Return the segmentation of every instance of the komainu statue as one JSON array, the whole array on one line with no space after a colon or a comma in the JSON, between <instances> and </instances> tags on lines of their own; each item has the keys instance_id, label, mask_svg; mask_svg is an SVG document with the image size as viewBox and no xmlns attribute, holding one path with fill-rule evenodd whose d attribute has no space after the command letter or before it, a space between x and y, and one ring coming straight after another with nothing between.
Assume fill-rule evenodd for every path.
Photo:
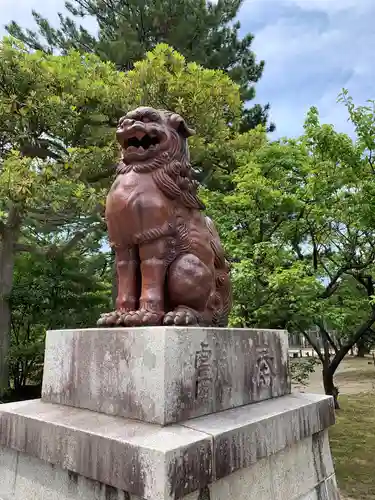
<instances>
[{"instance_id":1,"label":"komainu statue","mask_svg":"<svg viewBox=\"0 0 375 500\"><path fill-rule=\"evenodd\" d=\"M194 325L225 326L231 305L231 289L228 264L217 232L212 221L202 213L204 206L197 196L197 183L193 180L186 139L194 133L179 114L147 107L140 107L120 119L116 135L122 149L122 161L118 168L118 174L106 199L106 218L110 243L116 254L117 290L116 310L102 315L98 322L98 326Z\"/></svg>"}]
</instances>

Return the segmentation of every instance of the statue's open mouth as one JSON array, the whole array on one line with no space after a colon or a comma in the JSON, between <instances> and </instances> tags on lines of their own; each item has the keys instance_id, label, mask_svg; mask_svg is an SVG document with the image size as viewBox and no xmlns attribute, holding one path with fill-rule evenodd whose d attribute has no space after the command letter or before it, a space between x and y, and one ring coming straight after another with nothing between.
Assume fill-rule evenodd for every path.
<instances>
[{"instance_id":1,"label":"statue's open mouth","mask_svg":"<svg viewBox=\"0 0 375 500\"><path fill-rule=\"evenodd\" d=\"M146 160L157 154L162 147L167 138L165 133L152 125L140 123L136 123L128 127L119 127L116 134L117 138L121 145L123 150L123 157L125 161Z\"/></svg>"},{"instance_id":2,"label":"statue's open mouth","mask_svg":"<svg viewBox=\"0 0 375 500\"><path fill-rule=\"evenodd\" d=\"M157 135L153 135L142 132L139 131L124 140L124 149L128 152L143 152L143 151L156 149L160 143L160 139Z\"/></svg>"}]
</instances>

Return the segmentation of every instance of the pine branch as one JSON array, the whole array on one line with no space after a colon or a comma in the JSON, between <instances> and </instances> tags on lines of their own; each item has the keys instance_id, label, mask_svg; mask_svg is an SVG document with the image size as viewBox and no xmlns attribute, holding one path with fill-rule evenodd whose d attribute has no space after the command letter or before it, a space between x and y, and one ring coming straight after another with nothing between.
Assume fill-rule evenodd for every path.
<instances>
[{"instance_id":1,"label":"pine branch","mask_svg":"<svg viewBox=\"0 0 375 500\"><path fill-rule=\"evenodd\" d=\"M76 232L73 237L68 241L61 245L51 245L43 247L38 247L38 245L25 244L19 243L15 244L15 251L18 252L32 253L38 255L43 255L51 257L55 257L61 253L68 253L72 251L85 237L94 232L104 227L104 221L101 220L100 222L90 226L84 230Z\"/></svg>"},{"instance_id":2,"label":"pine branch","mask_svg":"<svg viewBox=\"0 0 375 500\"><path fill-rule=\"evenodd\" d=\"M30 253L38 255L46 255L47 251L42 249L37 246L26 244L17 243L14 246L15 251L19 253Z\"/></svg>"},{"instance_id":3,"label":"pine branch","mask_svg":"<svg viewBox=\"0 0 375 500\"><path fill-rule=\"evenodd\" d=\"M93 228L89 227L86 231L80 231L75 234L67 243L58 249L59 252L64 253L68 253L73 250L76 245L86 237L89 233L93 231Z\"/></svg>"},{"instance_id":4,"label":"pine branch","mask_svg":"<svg viewBox=\"0 0 375 500\"><path fill-rule=\"evenodd\" d=\"M43 159L52 158L56 160L60 160L61 156L47 148L30 145L24 145L20 150L22 155L25 156L32 158L38 158Z\"/></svg>"}]
</instances>

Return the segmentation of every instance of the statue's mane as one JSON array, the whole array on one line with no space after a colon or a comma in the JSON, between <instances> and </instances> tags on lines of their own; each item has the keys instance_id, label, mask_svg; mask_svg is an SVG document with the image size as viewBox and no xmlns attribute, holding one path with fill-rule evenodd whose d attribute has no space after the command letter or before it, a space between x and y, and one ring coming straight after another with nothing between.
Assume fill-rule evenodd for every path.
<instances>
[{"instance_id":1,"label":"statue's mane","mask_svg":"<svg viewBox=\"0 0 375 500\"><path fill-rule=\"evenodd\" d=\"M171 160L168 152L163 154L149 162L142 163L126 164L122 162L117 166L117 175L128 173L132 171L139 173L151 173L155 183L167 198L178 201L187 208L194 209L203 210L205 207L202 201L198 198L197 193L198 182L193 179L191 166L187 158L184 154L179 160L175 159Z\"/></svg>"}]
</instances>

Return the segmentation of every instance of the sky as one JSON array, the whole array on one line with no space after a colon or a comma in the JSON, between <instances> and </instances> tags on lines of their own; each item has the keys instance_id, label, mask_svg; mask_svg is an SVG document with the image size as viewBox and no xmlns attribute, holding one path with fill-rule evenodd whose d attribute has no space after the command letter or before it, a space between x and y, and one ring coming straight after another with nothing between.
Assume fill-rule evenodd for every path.
<instances>
[{"instance_id":1,"label":"sky","mask_svg":"<svg viewBox=\"0 0 375 500\"><path fill-rule=\"evenodd\" d=\"M271 104L271 118L276 124L277 129L273 136L296 136L302 132L304 118L310 106L318 106L322 122L331 123L340 131L352 133L352 128L348 122L346 111L342 104L337 104L337 97L343 88L347 88L357 104L364 104L367 99L375 98L375 65L373 61L375 42L375 32L373 20L375 16L375 0L244 0L239 16L243 34L250 32L254 34L253 49L259 59L265 60L266 67L262 78L256 87L257 91L255 102ZM3 25L15 19L21 26L33 28L32 8L53 22L57 22L57 12L64 11L64 0L0 0L0 35L6 34Z\"/></svg>"}]
</instances>

